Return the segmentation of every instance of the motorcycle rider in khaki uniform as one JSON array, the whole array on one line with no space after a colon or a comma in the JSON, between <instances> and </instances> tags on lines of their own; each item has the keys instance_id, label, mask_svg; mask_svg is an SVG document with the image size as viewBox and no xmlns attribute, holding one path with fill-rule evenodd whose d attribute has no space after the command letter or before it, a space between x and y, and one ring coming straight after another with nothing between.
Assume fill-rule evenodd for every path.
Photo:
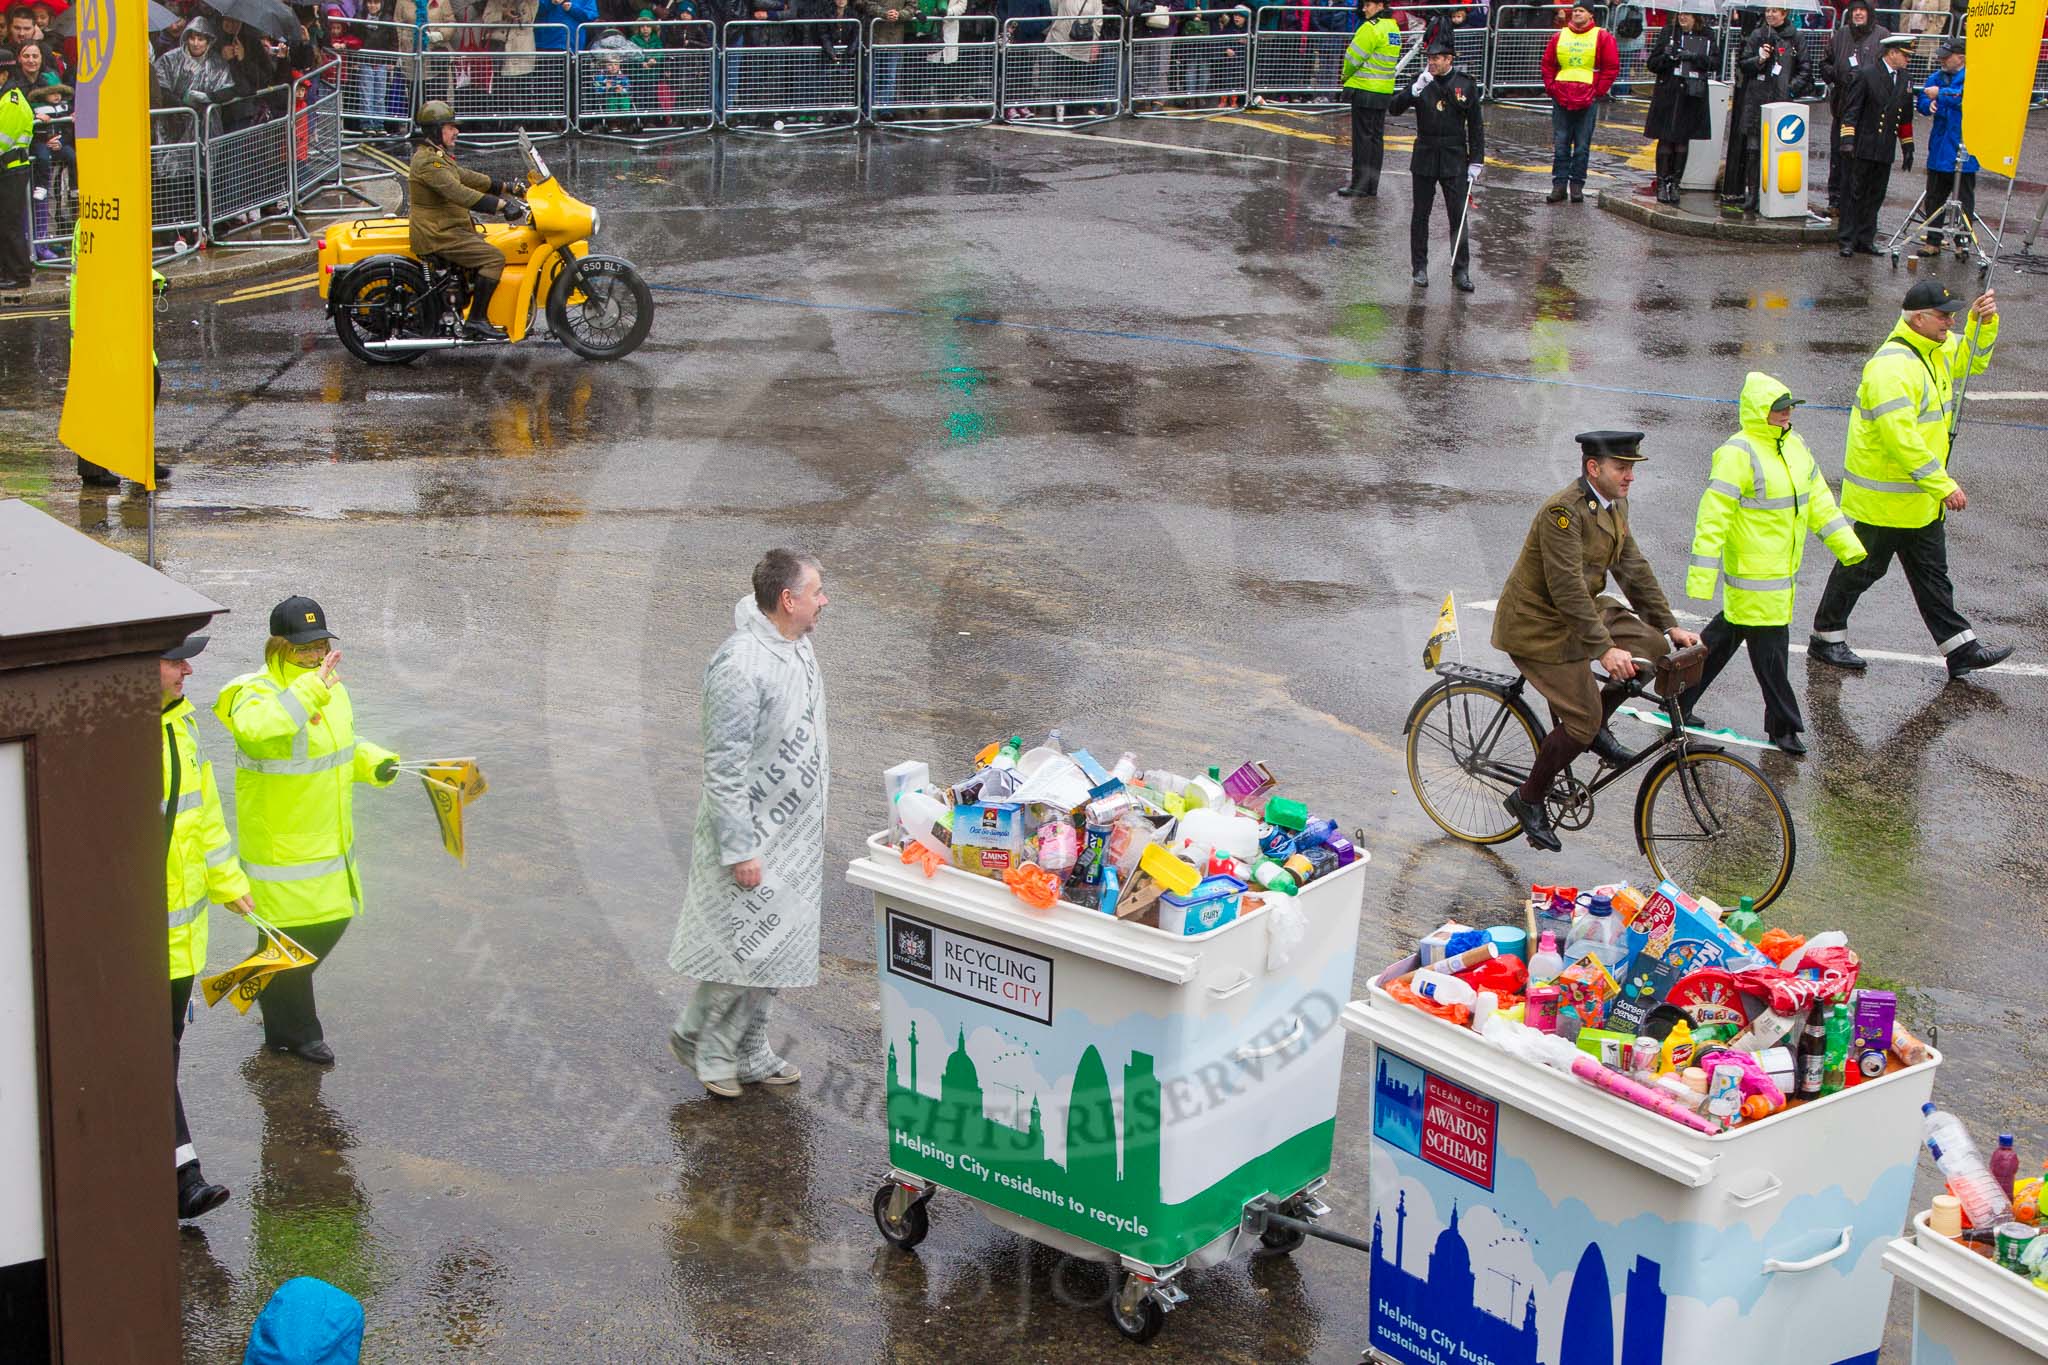
<instances>
[{"instance_id":1,"label":"motorcycle rider in khaki uniform","mask_svg":"<svg viewBox=\"0 0 2048 1365\"><path fill-rule=\"evenodd\" d=\"M416 119L419 143L409 165L409 243L412 253L424 262L431 256L471 274L475 280L462 335L470 340L506 340L506 332L489 321L488 308L503 271L504 257L477 229L470 211L501 215L509 223L525 222L530 214L519 194L524 185L502 183L480 172L462 169L454 159L453 148L459 132L453 108L442 100L423 103Z\"/></svg>"}]
</instances>

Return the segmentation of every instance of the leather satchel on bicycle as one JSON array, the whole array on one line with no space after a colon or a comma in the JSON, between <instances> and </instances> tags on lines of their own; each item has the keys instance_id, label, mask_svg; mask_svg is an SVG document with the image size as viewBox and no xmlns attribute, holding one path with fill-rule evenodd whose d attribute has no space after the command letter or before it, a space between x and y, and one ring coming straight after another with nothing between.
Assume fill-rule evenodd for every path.
<instances>
[{"instance_id":1,"label":"leather satchel on bicycle","mask_svg":"<svg viewBox=\"0 0 2048 1365\"><path fill-rule=\"evenodd\" d=\"M1704 644L1694 644L1677 650L1656 662L1654 689L1660 699L1674 701L1684 692L1698 685L1703 675L1708 649Z\"/></svg>"}]
</instances>

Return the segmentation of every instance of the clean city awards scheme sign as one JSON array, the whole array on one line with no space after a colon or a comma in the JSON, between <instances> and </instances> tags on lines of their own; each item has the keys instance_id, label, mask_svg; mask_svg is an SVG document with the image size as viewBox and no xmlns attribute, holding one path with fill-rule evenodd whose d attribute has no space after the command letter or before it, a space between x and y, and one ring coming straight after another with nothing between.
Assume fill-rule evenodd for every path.
<instances>
[{"instance_id":1,"label":"clean city awards scheme sign","mask_svg":"<svg viewBox=\"0 0 2048 1365\"><path fill-rule=\"evenodd\" d=\"M2048 0L1971 0L1967 23L1967 78L1962 110L1962 142L1984 169L2015 179L2041 51L2044 15L2048 15Z\"/></svg>"},{"instance_id":2,"label":"clean city awards scheme sign","mask_svg":"<svg viewBox=\"0 0 2048 1365\"><path fill-rule=\"evenodd\" d=\"M134 482L154 488L154 445L150 157L148 109L149 50L145 6L137 0L82 0L78 25L78 64L74 110L78 185L71 367L59 432L60 440L75 453Z\"/></svg>"},{"instance_id":3,"label":"clean city awards scheme sign","mask_svg":"<svg viewBox=\"0 0 2048 1365\"><path fill-rule=\"evenodd\" d=\"M887 914L889 971L951 994L1049 1025L1052 1018L1053 965L1050 959L913 918L892 910Z\"/></svg>"}]
</instances>

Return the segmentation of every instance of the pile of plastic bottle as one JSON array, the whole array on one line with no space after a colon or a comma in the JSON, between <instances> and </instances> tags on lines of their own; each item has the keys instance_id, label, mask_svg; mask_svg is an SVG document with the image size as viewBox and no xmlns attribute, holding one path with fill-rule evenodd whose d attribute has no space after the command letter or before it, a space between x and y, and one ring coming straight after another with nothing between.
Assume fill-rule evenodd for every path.
<instances>
[{"instance_id":1,"label":"pile of plastic bottle","mask_svg":"<svg viewBox=\"0 0 2048 1365\"><path fill-rule=\"evenodd\" d=\"M1020 735L988 745L974 759L972 775L950 787L933 784L927 763L909 761L888 770L884 781L892 812L892 840L906 863L922 863L928 876L942 865L1005 882L1022 903L1041 911L1063 902L1182 934L1206 933L1262 908L1267 896L1292 897L1308 884L1337 872L1363 856L1334 819L1314 817L1304 803L1278 795L1279 782L1262 761L1209 769L1193 778L1163 769L1141 769L1136 755L1127 751L1106 768L1085 748L1070 749L1055 729L1042 744L1026 749Z\"/></svg>"},{"instance_id":2,"label":"pile of plastic bottle","mask_svg":"<svg viewBox=\"0 0 2048 1365\"><path fill-rule=\"evenodd\" d=\"M2044 1181L2039 1177L2016 1182L2020 1162L2013 1134L2001 1134L1988 1162L1978 1149L1964 1124L1954 1115L1929 1104L1923 1105L1923 1136L1930 1154L1946 1179L1947 1194L1935 1196L1928 1223L1930 1231L1966 1242L2010 1272L2031 1280L2036 1287L2048 1291L2048 1236L2038 1229Z\"/></svg>"},{"instance_id":3,"label":"pile of plastic bottle","mask_svg":"<svg viewBox=\"0 0 2048 1365\"><path fill-rule=\"evenodd\" d=\"M1726 1131L1928 1060L1931 1051L1899 1022L1892 992L1857 988L1860 960L1839 931L1805 938L1762 927L1747 898L1731 911L1665 881L1648 895L1624 885L1591 888L1534 886L1520 923L1483 929L1449 922L1418 941L1416 967L1382 982L1394 998L1480 1032L1488 1042L1519 1058L1558 1070L1702 1133Z\"/></svg>"}]
</instances>

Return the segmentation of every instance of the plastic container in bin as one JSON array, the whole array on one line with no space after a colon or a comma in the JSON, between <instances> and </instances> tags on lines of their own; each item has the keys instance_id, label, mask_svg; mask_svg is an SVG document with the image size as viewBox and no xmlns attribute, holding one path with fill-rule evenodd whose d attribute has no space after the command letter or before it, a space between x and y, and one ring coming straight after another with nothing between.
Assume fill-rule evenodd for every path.
<instances>
[{"instance_id":1,"label":"plastic container in bin","mask_svg":"<svg viewBox=\"0 0 2048 1365\"><path fill-rule=\"evenodd\" d=\"M1495 1365L1726 1365L1731 1361L1837 1365L1877 1365L1891 1284L1881 1257L1905 1219L1919 1153L1920 1105L1930 1097L1940 1057L1714 1136L1698 1133L1563 1074L1507 1056L1473 1033L1394 1000L1380 984L1413 969L1413 960L1392 967L1344 1011L1344 1026L1370 1040L1370 1182L1374 1212L1366 1346L1376 1359L1412 1365L1483 1358Z\"/></svg>"},{"instance_id":2,"label":"plastic container in bin","mask_svg":"<svg viewBox=\"0 0 2048 1365\"><path fill-rule=\"evenodd\" d=\"M990 1220L1067 1252L1167 1277L1184 1266L1211 1265L1259 1242L1240 1231L1245 1205L1267 1196L1284 1200L1320 1184L1331 1164L1345 1035L1336 1019L1351 997L1366 858L1312 883L1294 899L1307 931L1281 964L1271 963L1270 907L1196 936L1174 934L1062 902L1044 913L1029 909L1000 882L943 866L929 879L877 834L848 870L849 882L873 891L886 1073L888 1159L898 1174L971 1197Z\"/></svg>"},{"instance_id":3,"label":"plastic container in bin","mask_svg":"<svg viewBox=\"0 0 2048 1365\"><path fill-rule=\"evenodd\" d=\"M1926 1211L1914 1219L1910 1235L1891 1242L1883 1258L1884 1269L1913 1290L1913 1365L2017 1365L2048 1360L2048 1293L1970 1248L1928 1229Z\"/></svg>"},{"instance_id":4,"label":"plastic container in bin","mask_svg":"<svg viewBox=\"0 0 2048 1365\"><path fill-rule=\"evenodd\" d=\"M1158 903L1159 929L1170 934L1189 935L1205 933L1223 926L1236 918L1248 884L1233 876L1218 874L1204 878L1188 896L1164 893Z\"/></svg>"}]
</instances>

